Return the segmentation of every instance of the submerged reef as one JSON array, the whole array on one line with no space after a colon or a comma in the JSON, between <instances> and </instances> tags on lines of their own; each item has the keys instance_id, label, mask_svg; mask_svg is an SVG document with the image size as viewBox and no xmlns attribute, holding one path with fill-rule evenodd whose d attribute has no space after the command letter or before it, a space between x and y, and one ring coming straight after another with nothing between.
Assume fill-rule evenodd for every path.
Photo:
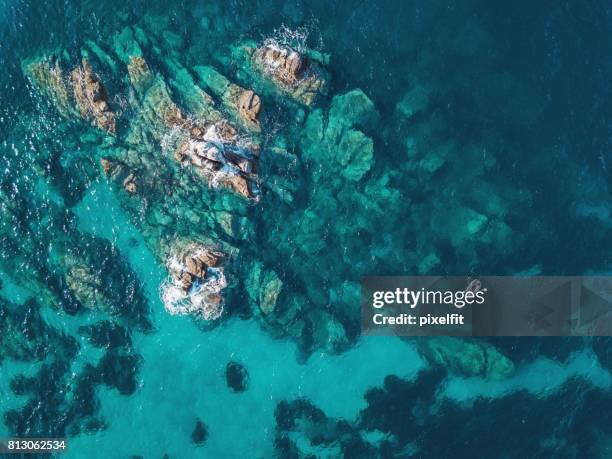
<instances>
[{"instance_id":1,"label":"submerged reef","mask_svg":"<svg viewBox=\"0 0 612 459\"><path fill-rule=\"evenodd\" d=\"M515 207L529 202L529 194L488 188L483 175L496 165L492 154L465 174L488 192L457 207L453 196L466 190L464 183L445 186L445 177L462 168L455 162L454 145L439 141L446 124L433 113L428 123L418 121L429 111L434 97L426 87L416 87L397 99L398 120L386 120L367 93L360 88L336 90L326 66L330 58L299 43L264 38L258 42L242 38L219 47L212 42L183 54L180 37L173 35L165 18L146 17L141 23L124 26L81 44L79 50L52 50L21 62L37 106L55 109L43 134L50 146L23 167L33 179L15 192L7 183L1 185L3 248L14 255L1 261L4 269L13 273L50 308L97 321L77 329L92 347L107 349L101 359L82 368L75 389L91 395L91 406L49 405L45 410L67 416L60 433L102 430L105 422L97 416L95 386L112 386L122 395L136 392L141 358L133 350L128 326L151 332L150 314L140 281L114 243L80 231L73 213L94 185L107 187L167 276L157 289L167 313L191 316L205 331L234 316L253 319L272 336L296 341L301 360L316 352L341 353L352 347L359 335L359 277L373 273L432 273L447 265L449 270L470 266L492 246L507 246L516 235L509 226ZM418 348L425 359L451 373L500 380L512 374L515 365L491 344L455 339L431 339ZM373 452L386 443L359 432L345 422L331 421L307 403L293 402L277 409L294 417L313 442L336 443L348 454L362 447ZM230 390L249 393L249 371L239 363L229 362L225 375ZM24 221L24 211L41 208L31 182L48 186L47 215ZM389 137L400 138L396 162L377 161L377 148L389 144ZM25 429L32 406L9 412L6 418L16 432ZM25 358L37 352L18 340L5 345L7 354ZM59 375L59 385L70 369L61 358L50 368L41 368L39 373ZM191 437L197 445L206 441L208 428L199 420ZM280 433L278 450L299 448ZM50 255L46 260L29 255L40 248ZM25 380L18 384L21 391L37 393ZM440 187L434 204L425 198ZM369 259L355 259L367 247ZM465 150L465 156L479 155L474 148ZM62 135L61 145L52 138Z\"/></svg>"},{"instance_id":2,"label":"submerged reef","mask_svg":"<svg viewBox=\"0 0 612 459\"><path fill-rule=\"evenodd\" d=\"M421 2L401 8L388 2L241 2L107 3L86 1L76 8L68 2L9 2L0 19L5 54L0 113L0 285L0 360L3 372L1 436L69 437L75 456L98 446L98 455L136 457L228 456L297 457L470 457L478 450L494 456L608 457L611 352L607 339L360 339L360 279L367 275L577 274L610 270L607 245L612 227L609 186L609 54L607 15L582 2L557 5ZM587 22L592 38L577 28ZM169 423L179 434L166 436Z\"/></svg>"},{"instance_id":3,"label":"submerged reef","mask_svg":"<svg viewBox=\"0 0 612 459\"><path fill-rule=\"evenodd\" d=\"M209 58L180 58L161 18L149 19L139 26L127 26L95 42L87 40L77 57L63 50L23 61L23 73L66 121L83 120L91 127L78 141L94 152L83 169L89 181L105 179L113 186L120 204L169 275L159 291L168 312L211 322L236 314L251 316L275 336L296 339L304 356L318 349L333 353L347 349L358 335L359 278L378 269L381 273L399 259L399 252L409 244L414 258L405 268L424 275L447 261L436 248L436 239L448 241L465 254L473 254L476 234L480 245L495 244L512 233L503 220L507 207L500 208L502 200L490 194L487 214L469 207L440 207L439 215L453 214L452 226L435 224L438 214L423 219L424 202L406 197L426 193L425 180L433 183L449 161L447 147L440 147L423 157L406 138L410 160L397 166L375 164L375 145L385 128L374 102L359 88L328 97L331 77L324 67L330 58L302 44L271 38L260 41L242 40L201 54ZM456 343L439 341L422 352L435 363L447 364L461 372L501 376L509 366L501 355L475 348L471 362L461 361ZM92 258L81 263L68 257L58 258L67 274L62 278L76 299L91 304L103 303L111 314L115 300L104 298L99 279L87 267ZM431 99L427 89L416 87L399 101L400 124L427 110ZM431 221L431 228L415 233L416 241L402 238L401 209L410 209L416 226ZM353 249L367 243L377 266L353 260ZM470 171L475 178L495 162L490 159L480 171ZM389 208L398 209L398 216L389 216ZM477 363L480 354L490 369ZM420 242L418 234L434 235Z\"/></svg>"}]
</instances>

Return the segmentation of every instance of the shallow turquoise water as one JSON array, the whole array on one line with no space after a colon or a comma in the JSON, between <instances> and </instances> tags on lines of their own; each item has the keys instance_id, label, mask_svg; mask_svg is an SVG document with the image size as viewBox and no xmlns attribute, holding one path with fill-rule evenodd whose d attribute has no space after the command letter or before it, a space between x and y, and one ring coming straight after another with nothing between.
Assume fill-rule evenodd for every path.
<instances>
[{"instance_id":1,"label":"shallow turquoise water","mask_svg":"<svg viewBox=\"0 0 612 459\"><path fill-rule=\"evenodd\" d=\"M446 349L446 366L427 358L428 341L359 336L359 279L372 274L604 274L610 272L610 152L612 133L610 6L604 2L515 2L506 6L482 1L232 2L46 2L0 0L0 175L0 436L68 437L70 448L64 457L228 457L473 457L475 450L483 457L609 457L612 443L609 421L612 357L609 339L502 339L464 342ZM207 183L192 165L183 168L174 159L174 144L192 125L208 124L218 115L239 127L239 147L259 144L259 158L254 160L260 194L258 202ZM172 251L184 240L213 245L225 254L224 314L217 321L170 313L162 297L171 276ZM271 38L296 48L323 69L327 90L310 106L259 73L243 49ZM108 105L116 115L116 131L108 134L93 116L62 102L60 87L77 87L69 73L86 57L108 92ZM242 125L225 88L252 88L262 97L261 132ZM493 345L515 370L498 378L476 357ZM235 362L248 374L242 391L233 388L227 364ZM146 62L141 81L131 64L136 55ZM168 106L180 109L183 120L167 121ZM53 80L55 62L64 74ZM111 160L110 175L101 160ZM198 424L206 433L195 439Z\"/></svg>"}]
</instances>

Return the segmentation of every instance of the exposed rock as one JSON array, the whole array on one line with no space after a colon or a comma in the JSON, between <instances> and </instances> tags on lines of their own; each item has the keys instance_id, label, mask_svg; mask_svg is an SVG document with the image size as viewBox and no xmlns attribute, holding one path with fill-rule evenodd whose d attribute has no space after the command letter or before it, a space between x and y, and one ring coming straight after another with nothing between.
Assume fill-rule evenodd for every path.
<instances>
[{"instance_id":1,"label":"exposed rock","mask_svg":"<svg viewBox=\"0 0 612 459\"><path fill-rule=\"evenodd\" d=\"M258 117L261 110L261 101L258 95L251 90L245 90L240 96L238 103L238 109L239 113L246 121L254 123L258 123Z\"/></svg>"},{"instance_id":2,"label":"exposed rock","mask_svg":"<svg viewBox=\"0 0 612 459\"><path fill-rule=\"evenodd\" d=\"M255 171L254 164L255 156L251 151L239 146L235 142L237 136L235 128L225 121L210 126L205 130L201 127L192 127L189 132L196 134L197 138L191 137L180 145L174 154L174 158L183 165L190 164L194 167L197 173L201 176L213 187L223 186L249 199L257 200L258 194L255 184Z\"/></svg>"},{"instance_id":3,"label":"exposed rock","mask_svg":"<svg viewBox=\"0 0 612 459\"><path fill-rule=\"evenodd\" d=\"M187 255L185 259L185 267L188 273L192 274L194 277L202 279L205 277L206 270L206 266L202 260L198 256Z\"/></svg>"},{"instance_id":4,"label":"exposed rock","mask_svg":"<svg viewBox=\"0 0 612 459\"><path fill-rule=\"evenodd\" d=\"M123 186L126 191L131 194L133 194L137 192L137 187L134 174L129 174L125 179L123 182Z\"/></svg>"},{"instance_id":5,"label":"exposed rock","mask_svg":"<svg viewBox=\"0 0 612 459\"><path fill-rule=\"evenodd\" d=\"M223 314L223 299L220 292L227 286L224 274L223 268L218 266L223 256L220 252L213 248L199 243L177 243L173 248L167 262L167 267L170 275L169 279L162 288L162 296L166 309L173 314L194 314L207 320L215 320Z\"/></svg>"},{"instance_id":6,"label":"exposed rock","mask_svg":"<svg viewBox=\"0 0 612 459\"><path fill-rule=\"evenodd\" d=\"M293 98L306 105L311 105L315 99L324 89L326 82L324 74L318 65L288 46L280 44L272 40L267 40L263 45L255 50L253 57L254 61L264 73L268 76L279 86L288 92Z\"/></svg>"},{"instance_id":7,"label":"exposed rock","mask_svg":"<svg viewBox=\"0 0 612 459\"><path fill-rule=\"evenodd\" d=\"M228 188L245 197L250 199L254 199L255 195L250 190L249 183L244 176L238 175L229 175L219 180L219 182L225 184Z\"/></svg>"},{"instance_id":8,"label":"exposed rock","mask_svg":"<svg viewBox=\"0 0 612 459\"><path fill-rule=\"evenodd\" d=\"M105 158L100 159L100 161L103 171L103 172L107 177L109 175L112 167L112 162L109 160Z\"/></svg>"},{"instance_id":9,"label":"exposed rock","mask_svg":"<svg viewBox=\"0 0 612 459\"><path fill-rule=\"evenodd\" d=\"M115 115L110 109L108 102L108 96L105 89L97 75L93 71L90 64L87 59L83 59L81 66L74 69L71 73L71 80L74 92L74 96L82 117L86 119L92 119L96 126L110 133L115 133Z\"/></svg>"},{"instance_id":10,"label":"exposed rock","mask_svg":"<svg viewBox=\"0 0 612 459\"><path fill-rule=\"evenodd\" d=\"M189 291L195 281L203 281L206 277L208 268L216 267L219 263L222 257L221 253L212 248L197 244L191 244L183 249L181 253L174 253L169 260L168 266L170 274L185 287L185 292Z\"/></svg>"},{"instance_id":11,"label":"exposed rock","mask_svg":"<svg viewBox=\"0 0 612 459\"><path fill-rule=\"evenodd\" d=\"M269 73L284 84L290 86L295 85L307 66L307 61L300 54L289 47L283 47L271 42L256 50L256 58L265 66Z\"/></svg>"},{"instance_id":12,"label":"exposed rock","mask_svg":"<svg viewBox=\"0 0 612 459\"><path fill-rule=\"evenodd\" d=\"M249 375L247 369L243 365L239 363L234 361L230 361L226 367L226 379L227 385L232 391L237 392L242 392L247 390L249 381Z\"/></svg>"}]
</instances>

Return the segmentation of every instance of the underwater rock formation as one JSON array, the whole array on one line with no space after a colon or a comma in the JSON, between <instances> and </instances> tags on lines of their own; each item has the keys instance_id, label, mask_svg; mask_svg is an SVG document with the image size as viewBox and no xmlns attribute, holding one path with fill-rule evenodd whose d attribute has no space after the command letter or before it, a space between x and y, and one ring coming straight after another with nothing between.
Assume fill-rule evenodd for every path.
<instances>
[{"instance_id":1,"label":"underwater rock formation","mask_svg":"<svg viewBox=\"0 0 612 459\"><path fill-rule=\"evenodd\" d=\"M94 122L99 128L111 133L115 133L115 115L110 109L108 103L108 96L104 87L98 77L94 74L90 64L86 59L83 59L81 66L74 69L71 73L71 80L74 91L74 96L82 117L86 119L92 118Z\"/></svg>"},{"instance_id":2,"label":"underwater rock formation","mask_svg":"<svg viewBox=\"0 0 612 459\"><path fill-rule=\"evenodd\" d=\"M246 89L232 82L211 66L195 66L193 69L204 88L210 91L219 98L224 109L233 115L234 119L248 131L258 133L260 130L259 116L262 108L262 102L260 96L250 89Z\"/></svg>"},{"instance_id":3,"label":"underwater rock formation","mask_svg":"<svg viewBox=\"0 0 612 459\"><path fill-rule=\"evenodd\" d=\"M289 401L283 401L278 404L275 410L276 426L276 435L275 444L280 457L321 457L322 453L327 457L361 457L365 458L390 457L391 448L384 444L390 441L382 435L373 435L359 429L347 420L330 418L323 411L308 400L300 399Z\"/></svg>"},{"instance_id":4,"label":"underwater rock formation","mask_svg":"<svg viewBox=\"0 0 612 459\"><path fill-rule=\"evenodd\" d=\"M70 73L70 78L66 78L59 59L52 55L38 59L26 60L22 65L24 71L34 85L51 99L62 116L70 117L77 111L83 119L90 121L99 128L110 133L115 133L115 113L110 109L107 92L99 77L95 74L89 61L84 57L80 66L76 66Z\"/></svg>"},{"instance_id":5,"label":"underwater rock formation","mask_svg":"<svg viewBox=\"0 0 612 459\"><path fill-rule=\"evenodd\" d=\"M242 364L232 361L227 364L226 369L226 381L227 385L232 391L237 392L242 392L247 390L249 382L249 375L247 370Z\"/></svg>"},{"instance_id":6,"label":"underwater rock formation","mask_svg":"<svg viewBox=\"0 0 612 459\"><path fill-rule=\"evenodd\" d=\"M224 255L213 248L197 243L177 243L173 249L167 261L167 268L171 278L161 289L161 293L166 309L172 314L193 314L206 320L217 320L223 313L223 299L221 292L227 285L223 269L220 265Z\"/></svg>"},{"instance_id":7,"label":"underwater rock formation","mask_svg":"<svg viewBox=\"0 0 612 459\"><path fill-rule=\"evenodd\" d=\"M417 84L397 106L404 118L397 126L382 120L372 100L359 88L326 99L328 77L323 56L301 44L269 39L260 44L247 40L228 45L205 55L192 48L187 60L172 46L185 47L184 41L153 21L86 43L78 58L82 106L89 107L96 96L98 77L88 78L93 88L88 96L82 74L103 75L122 109L116 111L116 137L107 136L104 129L78 139L79 150L95 152L86 160L98 162L99 170L85 169L84 183L102 174L113 186L120 203L158 260L167 266L170 275L160 290L168 311L212 319L240 311L257 319L272 335L295 338L305 356L316 349L342 353L358 335L358 279L372 270L430 272L447 263L437 243L450 241L454 250L472 260L478 247L508 242L510 228L503 222L510 211L494 199L450 207L451 195L439 182L448 170L453 170L452 148L436 142L435 119L421 138L430 138L435 148L413 141L410 122L428 114L431 91ZM71 102L74 82L63 89L58 73L76 59L67 54L24 62L23 68L38 88L69 118L82 115L78 103ZM224 266L187 266L180 240L223 252ZM398 161L392 168L374 162L375 143L382 137L391 136L400 131ZM67 279L75 296L93 299L96 289L95 277L77 267ZM442 198L432 205L422 196L433 193L429 181L441 188ZM480 168L467 171L466 183L493 166L489 158ZM373 261L354 262L354 254L368 245ZM452 213L454 225L442 224L441 218ZM389 209L406 209L406 215L389 215ZM412 154L401 160L403 141ZM406 225L419 229L406 238ZM80 276L88 288L75 286ZM86 158L75 156L73 162L83 164ZM89 120L99 125L91 108ZM277 259L287 260L279 270Z\"/></svg>"},{"instance_id":8,"label":"underwater rock formation","mask_svg":"<svg viewBox=\"0 0 612 459\"><path fill-rule=\"evenodd\" d=\"M40 316L38 303L31 301L25 305L14 305L0 298L0 363L7 358L23 361L31 361L44 356L46 345L57 345L58 338L53 329L47 326Z\"/></svg>"},{"instance_id":9,"label":"underwater rock formation","mask_svg":"<svg viewBox=\"0 0 612 459\"><path fill-rule=\"evenodd\" d=\"M251 306L256 313L261 313L265 316L273 313L283 286L282 282L274 271L265 271L261 263L255 263L249 274L247 281L247 293L248 291Z\"/></svg>"},{"instance_id":10,"label":"underwater rock formation","mask_svg":"<svg viewBox=\"0 0 612 459\"><path fill-rule=\"evenodd\" d=\"M191 438L192 442L199 445L204 443L208 436L208 430L204 422L197 418L196 424L192 433Z\"/></svg>"},{"instance_id":11,"label":"underwater rock formation","mask_svg":"<svg viewBox=\"0 0 612 459\"><path fill-rule=\"evenodd\" d=\"M67 79L60 65L59 61L52 56L28 59L22 62L22 68L24 73L43 94L48 97L62 115L67 117L73 114L74 109L71 102L71 97L67 83Z\"/></svg>"},{"instance_id":12,"label":"underwater rock formation","mask_svg":"<svg viewBox=\"0 0 612 459\"><path fill-rule=\"evenodd\" d=\"M492 345L483 341L468 340L451 337L433 337L419 341L419 348L422 354L433 364L438 365L452 372L456 372L464 376L481 376L488 379L499 380L509 377L514 371L514 363Z\"/></svg>"},{"instance_id":13,"label":"underwater rock formation","mask_svg":"<svg viewBox=\"0 0 612 459\"><path fill-rule=\"evenodd\" d=\"M345 178L351 181L359 181L372 167L374 154L373 141L357 128L371 129L377 122L378 114L371 100L360 90L354 90L342 95L334 96L327 117L321 108L309 113L302 135L300 143L304 159L313 163L317 162L331 168Z\"/></svg>"},{"instance_id":14,"label":"underwater rock formation","mask_svg":"<svg viewBox=\"0 0 612 459\"><path fill-rule=\"evenodd\" d=\"M138 279L135 274L112 245L106 240L87 235L73 234L71 238L64 241L57 241L52 254L52 259L56 267L63 275L67 288L84 308L113 316L122 316L133 324L147 329L150 325L147 318L148 305Z\"/></svg>"}]
</instances>

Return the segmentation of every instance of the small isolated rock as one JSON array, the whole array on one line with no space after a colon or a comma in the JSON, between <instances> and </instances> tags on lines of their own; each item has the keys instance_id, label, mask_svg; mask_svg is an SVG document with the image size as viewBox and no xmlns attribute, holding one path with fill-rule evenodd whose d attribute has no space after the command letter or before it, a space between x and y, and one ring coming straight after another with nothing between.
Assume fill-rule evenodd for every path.
<instances>
[{"instance_id":1,"label":"small isolated rock","mask_svg":"<svg viewBox=\"0 0 612 459\"><path fill-rule=\"evenodd\" d=\"M226 381L228 386L232 391L237 392L241 392L245 391L248 387L249 379L249 375L247 369L241 364L237 362L231 361L226 365Z\"/></svg>"},{"instance_id":2,"label":"small isolated rock","mask_svg":"<svg viewBox=\"0 0 612 459\"><path fill-rule=\"evenodd\" d=\"M250 90L245 90L240 96L238 103L238 110L241 117L247 121L258 124L258 117L261 110L261 102L260 98L254 91Z\"/></svg>"},{"instance_id":3,"label":"small isolated rock","mask_svg":"<svg viewBox=\"0 0 612 459\"><path fill-rule=\"evenodd\" d=\"M105 176L108 176L111 170L112 164L110 160L103 158L101 160L100 158L100 163L104 172Z\"/></svg>"},{"instance_id":4,"label":"small isolated rock","mask_svg":"<svg viewBox=\"0 0 612 459\"><path fill-rule=\"evenodd\" d=\"M208 436L208 430L205 424L199 419L197 419L196 424L193 431L191 435L192 442L199 445L205 442Z\"/></svg>"},{"instance_id":5,"label":"small isolated rock","mask_svg":"<svg viewBox=\"0 0 612 459\"><path fill-rule=\"evenodd\" d=\"M128 193L133 194L137 192L137 187L134 174L129 174L125 179L123 183L124 188Z\"/></svg>"}]
</instances>

